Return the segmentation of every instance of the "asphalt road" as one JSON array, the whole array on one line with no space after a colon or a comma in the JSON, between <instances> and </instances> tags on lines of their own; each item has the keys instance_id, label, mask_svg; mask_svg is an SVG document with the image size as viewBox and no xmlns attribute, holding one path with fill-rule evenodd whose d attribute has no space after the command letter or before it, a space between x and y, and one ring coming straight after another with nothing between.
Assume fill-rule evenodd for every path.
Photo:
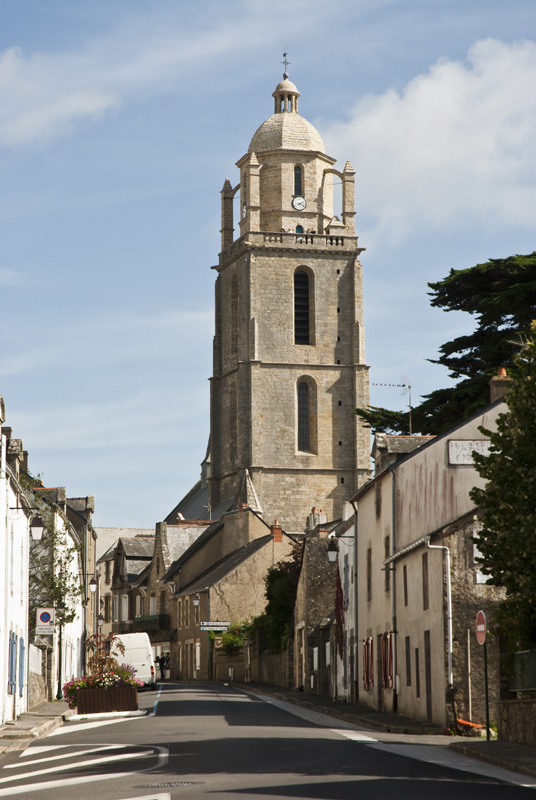
<instances>
[{"instance_id":1,"label":"asphalt road","mask_svg":"<svg viewBox=\"0 0 536 800\"><path fill-rule=\"evenodd\" d=\"M147 717L69 722L20 753L11 753L0 757L0 797L45 800L117 800L174 800L181 798L221 797L262 800L274 798L312 798L322 800L378 800L420 800L476 800L507 800L526 797L536 789L536 780L495 768L448 750L447 741L440 737L416 737L372 732L269 698L249 694L226 686L169 684L158 692L140 693L140 706L150 711Z\"/></svg>"}]
</instances>

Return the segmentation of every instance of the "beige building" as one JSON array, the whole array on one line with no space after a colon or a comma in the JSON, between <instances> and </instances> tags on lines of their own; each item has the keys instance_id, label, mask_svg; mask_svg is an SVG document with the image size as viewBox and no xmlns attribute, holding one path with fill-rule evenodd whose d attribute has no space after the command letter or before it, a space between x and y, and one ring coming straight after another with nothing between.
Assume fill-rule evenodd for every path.
<instances>
[{"instance_id":1,"label":"beige building","mask_svg":"<svg viewBox=\"0 0 536 800\"><path fill-rule=\"evenodd\" d=\"M357 510L357 584L359 701L380 710L391 710L444 727L454 725L453 694L457 718L478 723L484 722L483 657L475 635L475 620L478 609L491 613L500 597L500 590L488 585L478 566L474 541L479 529L478 512L469 496L471 488L485 484L473 465L472 451L486 452L489 443L479 428L494 429L498 414L506 409L501 399L483 411L410 453L407 440L400 448L408 454L399 460L383 463L378 474L353 497ZM492 721L498 718L498 662L495 642L489 646ZM381 434L382 446L386 454L385 437Z\"/></svg>"},{"instance_id":2,"label":"beige building","mask_svg":"<svg viewBox=\"0 0 536 800\"><path fill-rule=\"evenodd\" d=\"M314 127L298 113L299 92L286 74L273 93L274 113L256 130L246 154L237 162L240 173L236 186L226 179L222 192L221 250L217 267L214 360L211 388L211 430L209 504L212 511L244 500L270 524L278 517L287 531L302 532L311 506L322 507L330 519L340 517L344 501L357 490L369 473L369 434L352 409L368 405L368 368L365 363L363 315L362 272L354 223L354 169L349 162L339 171ZM234 239L233 203L238 194L240 205L239 236ZM342 207L333 208L333 180L342 183Z\"/></svg>"}]
</instances>

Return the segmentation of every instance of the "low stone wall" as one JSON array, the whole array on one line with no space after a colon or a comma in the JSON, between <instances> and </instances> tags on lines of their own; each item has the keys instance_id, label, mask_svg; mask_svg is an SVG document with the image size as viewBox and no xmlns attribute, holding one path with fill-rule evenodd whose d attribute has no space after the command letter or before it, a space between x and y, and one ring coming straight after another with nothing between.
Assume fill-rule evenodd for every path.
<instances>
[{"instance_id":1,"label":"low stone wall","mask_svg":"<svg viewBox=\"0 0 536 800\"><path fill-rule=\"evenodd\" d=\"M45 679L43 676L31 672L29 673L28 694L28 708L30 709L39 704L48 700L48 690Z\"/></svg>"},{"instance_id":2,"label":"low stone wall","mask_svg":"<svg viewBox=\"0 0 536 800\"><path fill-rule=\"evenodd\" d=\"M518 700L509 700L501 701L500 706L500 714L499 737L510 742L520 743L536 747L536 699L522 699Z\"/></svg>"},{"instance_id":3,"label":"low stone wall","mask_svg":"<svg viewBox=\"0 0 536 800\"><path fill-rule=\"evenodd\" d=\"M288 655L286 651L281 652L270 650L265 650L260 654L259 661L259 682L265 684L287 688L289 687Z\"/></svg>"}]
</instances>

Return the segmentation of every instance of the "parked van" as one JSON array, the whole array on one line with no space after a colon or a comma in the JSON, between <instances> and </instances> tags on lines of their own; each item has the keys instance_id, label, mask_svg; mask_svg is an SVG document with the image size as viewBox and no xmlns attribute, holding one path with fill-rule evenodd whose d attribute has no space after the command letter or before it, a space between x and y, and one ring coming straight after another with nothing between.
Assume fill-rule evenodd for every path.
<instances>
[{"instance_id":1,"label":"parked van","mask_svg":"<svg viewBox=\"0 0 536 800\"><path fill-rule=\"evenodd\" d=\"M135 677L143 682L145 686L149 686L154 690L156 687L156 669L149 637L146 632L131 633L115 635L115 638L123 643L125 650L123 655L117 651L114 654L119 662L131 665L136 670Z\"/></svg>"}]
</instances>

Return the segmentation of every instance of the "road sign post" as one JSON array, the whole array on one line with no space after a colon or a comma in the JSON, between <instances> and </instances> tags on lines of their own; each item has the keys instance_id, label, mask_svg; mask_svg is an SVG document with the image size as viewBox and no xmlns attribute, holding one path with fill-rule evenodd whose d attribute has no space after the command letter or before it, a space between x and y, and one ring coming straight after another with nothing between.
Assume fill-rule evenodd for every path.
<instances>
[{"instance_id":1,"label":"road sign post","mask_svg":"<svg viewBox=\"0 0 536 800\"><path fill-rule=\"evenodd\" d=\"M478 643L483 646L484 666L485 700L486 726L486 738L488 742L490 739L489 714L488 678L487 659L487 648L486 644L487 630L486 614L481 610L477 613L476 622L476 635Z\"/></svg>"}]
</instances>

